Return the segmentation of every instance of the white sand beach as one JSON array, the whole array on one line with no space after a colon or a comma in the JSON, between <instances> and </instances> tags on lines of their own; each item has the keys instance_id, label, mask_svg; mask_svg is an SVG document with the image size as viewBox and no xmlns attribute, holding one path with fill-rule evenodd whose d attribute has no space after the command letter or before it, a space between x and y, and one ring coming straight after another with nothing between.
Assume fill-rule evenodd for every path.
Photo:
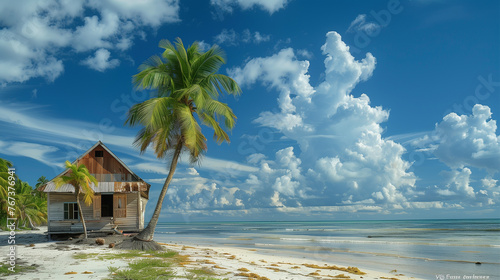
<instances>
[{"instance_id":1,"label":"white sand beach","mask_svg":"<svg viewBox=\"0 0 500 280\"><path fill-rule=\"evenodd\" d=\"M193 269L202 269L215 273L208 279L355 279L359 280L376 279L416 279L395 272L387 273L369 270L359 267L353 263L351 267L337 266L333 263L324 262L312 259L279 256L268 253L264 254L258 250L227 247L214 247L192 246L160 243L168 250L175 251L183 258L182 262L170 268L178 279L187 279ZM4 279L108 279L112 276L108 267L114 267L118 269L126 269L129 263L138 259L153 258L147 254L140 257L128 258L113 258L109 255L123 253L124 251L108 247L108 245L64 244L64 242L48 241L44 232L47 229L42 227L39 231L30 231L16 232L16 238L19 242L16 246L16 264L34 268L23 272L1 277ZM5 242L8 232L0 232L2 243L2 261L5 261L9 249ZM83 253L91 256L83 259L74 258L78 255Z\"/></svg>"}]
</instances>

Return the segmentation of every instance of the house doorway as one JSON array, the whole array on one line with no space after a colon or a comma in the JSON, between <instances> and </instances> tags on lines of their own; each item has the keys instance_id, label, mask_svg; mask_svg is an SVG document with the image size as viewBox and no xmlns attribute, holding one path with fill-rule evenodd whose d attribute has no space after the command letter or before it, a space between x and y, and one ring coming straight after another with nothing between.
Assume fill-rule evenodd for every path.
<instances>
[{"instance_id":1,"label":"house doorway","mask_svg":"<svg viewBox=\"0 0 500 280\"><path fill-rule=\"evenodd\" d=\"M102 194L101 197L101 217L113 217L113 195L111 194Z\"/></svg>"}]
</instances>

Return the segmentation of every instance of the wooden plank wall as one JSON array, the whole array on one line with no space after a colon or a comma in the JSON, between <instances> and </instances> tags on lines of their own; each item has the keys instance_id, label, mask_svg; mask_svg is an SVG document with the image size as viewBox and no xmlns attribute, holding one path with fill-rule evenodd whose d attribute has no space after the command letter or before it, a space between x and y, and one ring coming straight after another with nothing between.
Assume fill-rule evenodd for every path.
<instances>
[{"instance_id":1,"label":"wooden plank wall","mask_svg":"<svg viewBox=\"0 0 500 280\"><path fill-rule=\"evenodd\" d=\"M75 196L74 194L56 193L51 193L49 202L48 200L48 205L50 213L49 220L64 220L64 202L76 202ZM93 219L93 205L87 206L83 201L83 195L81 195L80 200L81 205L83 214L85 219L89 219L89 220Z\"/></svg>"},{"instance_id":2,"label":"wooden plank wall","mask_svg":"<svg viewBox=\"0 0 500 280\"><path fill-rule=\"evenodd\" d=\"M49 209L50 213L49 220L50 231L70 231L70 229L76 230L78 221L64 221L64 202L75 202L75 196L71 194L50 193ZM126 193L127 198L126 199L127 203L126 208L126 217L114 219L114 223L118 225L118 229L127 231L132 230L137 230L138 218L137 193ZM102 218L99 220L94 220L94 209L93 205L87 206L83 201L83 196L80 200L84 217L88 225L88 230L100 229L112 220L109 218ZM144 206L147 201L143 201L143 208Z\"/></svg>"},{"instance_id":3,"label":"wooden plank wall","mask_svg":"<svg viewBox=\"0 0 500 280\"><path fill-rule=\"evenodd\" d=\"M138 214L137 207L137 194L135 193L126 193L127 196L126 201L127 199L126 217L124 218L116 218L115 220L115 224L117 224L119 230L132 230L137 229Z\"/></svg>"},{"instance_id":4,"label":"wooden plank wall","mask_svg":"<svg viewBox=\"0 0 500 280\"><path fill-rule=\"evenodd\" d=\"M82 231L83 227L79 220L64 220L64 202L76 202L74 194L56 193L51 193L49 197L49 201L48 206L50 212L49 219L49 231L52 232L78 231ZM83 214L86 221L88 231L89 230L97 230L101 229L110 223L111 219L93 220L93 205L87 206L83 201L83 194L80 198L81 205Z\"/></svg>"},{"instance_id":5,"label":"wooden plank wall","mask_svg":"<svg viewBox=\"0 0 500 280\"><path fill-rule=\"evenodd\" d=\"M83 225L78 221L49 221L50 228L49 232L83 232ZM113 227L109 218L101 220L95 221L86 221L87 231L97 230L103 230L101 229L111 230Z\"/></svg>"},{"instance_id":6,"label":"wooden plank wall","mask_svg":"<svg viewBox=\"0 0 500 280\"><path fill-rule=\"evenodd\" d=\"M69 194L51 193L50 197L50 201L48 204L50 208L50 212L51 214L49 218L51 220L64 220L64 202L76 202L74 194ZM93 220L93 205L87 206L83 201L83 194L80 197L80 203L84 217L85 219L89 220Z\"/></svg>"}]
</instances>

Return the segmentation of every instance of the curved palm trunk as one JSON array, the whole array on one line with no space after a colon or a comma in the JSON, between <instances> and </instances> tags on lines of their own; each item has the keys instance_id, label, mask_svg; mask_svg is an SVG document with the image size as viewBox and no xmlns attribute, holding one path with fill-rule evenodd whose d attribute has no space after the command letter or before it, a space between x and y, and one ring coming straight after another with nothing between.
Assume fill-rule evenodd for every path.
<instances>
[{"instance_id":1,"label":"curved palm trunk","mask_svg":"<svg viewBox=\"0 0 500 280\"><path fill-rule=\"evenodd\" d=\"M38 229L34 224L32 221L32 220L28 215L27 217L29 224L31 230L38 230Z\"/></svg>"},{"instance_id":2,"label":"curved palm trunk","mask_svg":"<svg viewBox=\"0 0 500 280\"><path fill-rule=\"evenodd\" d=\"M80 188L74 187L78 189L76 192L76 198L78 209L79 215L83 226L84 236L85 241L87 238L87 231L85 221L83 215L83 214L79 200Z\"/></svg>"},{"instance_id":3,"label":"curved palm trunk","mask_svg":"<svg viewBox=\"0 0 500 280\"><path fill-rule=\"evenodd\" d=\"M146 228L141 231L135 238L144 241L151 241L154 236L154 232L159 218L162 206L163 201L167 192L169 185L174 174L180 153L182 149L182 143L183 142L179 141L176 147L172 160L170 167L169 173L166 179L161 192L159 196L157 204L153 215Z\"/></svg>"}]
</instances>

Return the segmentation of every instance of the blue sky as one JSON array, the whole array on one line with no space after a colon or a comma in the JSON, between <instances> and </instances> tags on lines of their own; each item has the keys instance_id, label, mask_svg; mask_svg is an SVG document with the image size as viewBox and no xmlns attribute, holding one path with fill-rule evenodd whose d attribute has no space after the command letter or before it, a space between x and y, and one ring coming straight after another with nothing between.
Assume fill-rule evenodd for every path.
<instances>
[{"instance_id":1,"label":"blue sky","mask_svg":"<svg viewBox=\"0 0 500 280\"><path fill-rule=\"evenodd\" d=\"M252 220L406 219L415 218L479 218L498 217L500 198L500 138L496 122L500 113L500 5L498 1L393 0L383 1L218 0L204 1L54 1L25 1L3 1L0 5L0 156L13 162L20 177L34 185L39 176L51 178L61 172L64 160L73 160L100 139L133 170L152 185L148 214L152 211L167 170L167 163L156 159L150 151L142 155L131 145L138 129L123 126L127 108L148 98L148 92L135 92L130 82L139 65L152 55L160 53L158 41L180 37L188 45L197 39L205 49L216 43L226 51L227 63L221 71L237 80L243 90L241 97L224 99L239 117L229 144L218 145L210 139L207 154L199 166L189 166L185 161L180 163L164 204L163 215L165 221ZM212 132L204 128L209 139Z\"/></svg>"}]
</instances>

